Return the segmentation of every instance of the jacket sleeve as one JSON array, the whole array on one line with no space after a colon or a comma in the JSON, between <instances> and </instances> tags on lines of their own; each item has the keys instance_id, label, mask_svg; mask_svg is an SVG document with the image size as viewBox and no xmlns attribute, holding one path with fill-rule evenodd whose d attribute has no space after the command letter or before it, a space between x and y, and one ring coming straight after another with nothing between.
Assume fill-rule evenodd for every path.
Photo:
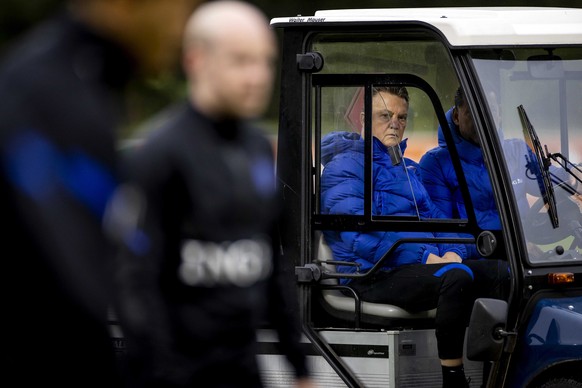
<instances>
[{"instance_id":1,"label":"jacket sleeve","mask_svg":"<svg viewBox=\"0 0 582 388\"><path fill-rule=\"evenodd\" d=\"M322 212L328 214L343 214L364 215L363 168L349 159L345 159L341 162L335 159L326 165L322 179ZM328 241L337 260L346 260L360 263L362 272L367 270L380 260L393 245L401 237L398 232L374 232L364 233L353 231L343 231L337 234L342 241ZM410 263L412 257L416 257L419 263L425 262L429 252L438 254L438 249L429 244L407 244L399 247L394 252L382 265L387 268L395 267L404 262ZM347 267L346 272L355 272L355 267ZM342 247L341 253L337 248L336 244Z\"/></svg>"},{"instance_id":2,"label":"jacket sleeve","mask_svg":"<svg viewBox=\"0 0 582 388\"><path fill-rule=\"evenodd\" d=\"M451 190L448 185L441 159L443 159L436 156L439 154L437 149L425 153L420 161L420 167L422 181L432 201L442 212L446 218L454 218L455 202Z\"/></svg>"},{"instance_id":3,"label":"jacket sleeve","mask_svg":"<svg viewBox=\"0 0 582 388\"><path fill-rule=\"evenodd\" d=\"M439 255L442 256L448 252L453 252L457 254L463 261L469 257L469 252L474 252L474 244L470 244L446 243L439 243L437 245L439 249ZM464 237L456 233L451 233L435 232L435 237L446 238L457 238ZM433 218L446 218L439 208L431 202L429 197L429 201L433 209Z\"/></svg>"},{"instance_id":4,"label":"jacket sleeve","mask_svg":"<svg viewBox=\"0 0 582 388\"><path fill-rule=\"evenodd\" d=\"M360 164L346 158L331 160L325 167L322 175L321 184L322 195L321 199L322 203L322 212L325 214L343 214L362 215L364 210L363 172L363 168Z\"/></svg>"},{"instance_id":5,"label":"jacket sleeve","mask_svg":"<svg viewBox=\"0 0 582 388\"><path fill-rule=\"evenodd\" d=\"M424 211L423 212L430 218L438 219L441 218L451 218L451 215L447 214L434 202L429 194L429 190L425 187L427 194L422 196L422 193L418 193L417 198L423 199L421 207ZM446 243L437 244L439 250L438 255L441 256L448 252L455 252L464 260L468 257L469 247L464 244ZM434 236L445 238L456 238L461 237L458 233L446 233L436 232ZM422 181L425 173L421 167L420 171L416 169L417 178L421 180L422 184L425 185ZM444 182L441 186L443 191L449 191ZM424 163L427 163L426 158ZM451 202L452 198L450 198Z\"/></svg>"},{"instance_id":6,"label":"jacket sleeve","mask_svg":"<svg viewBox=\"0 0 582 388\"><path fill-rule=\"evenodd\" d=\"M118 295L116 308L126 341L129 357L139 359L146 363L152 376L167 375L177 361L177 354L174 350L166 305L162 296L158 281L161 269L165 237L160 226L161 211L159 198L167 177L157 169L149 168L150 161L154 163L156 159L153 153L146 155L132 152L124 161L124 182L111 207L118 210L112 212L109 228L119 245L116 269L116 285Z\"/></svg>"}]
</instances>

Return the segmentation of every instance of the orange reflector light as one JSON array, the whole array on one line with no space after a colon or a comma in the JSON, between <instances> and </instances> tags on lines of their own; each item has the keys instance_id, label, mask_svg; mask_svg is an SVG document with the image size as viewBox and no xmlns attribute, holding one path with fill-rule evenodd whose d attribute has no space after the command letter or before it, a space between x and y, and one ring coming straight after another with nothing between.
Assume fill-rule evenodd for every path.
<instances>
[{"instance_id":1,"label":"orange reflector light","mask_svg":"<svg viewBox=\"0 0 582 388\"><path fill-rule=\"evenodd\" d=\"M548 283L551 284L558 284L573 283L574 281L574 274L572 273L551 273L549 274L548 275Z\"/></svg>"}]
</instances>

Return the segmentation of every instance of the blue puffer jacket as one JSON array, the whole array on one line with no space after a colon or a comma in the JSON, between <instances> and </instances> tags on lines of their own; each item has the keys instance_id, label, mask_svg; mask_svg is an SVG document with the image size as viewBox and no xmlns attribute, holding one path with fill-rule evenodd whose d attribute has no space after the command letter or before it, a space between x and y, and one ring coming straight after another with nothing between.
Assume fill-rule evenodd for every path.
<instances>
[{"instance_id":1,"label":"blue puffer jacket","mask_svg":"<svg viewBox=\"0 0 582 388\"><path fill-rule=\"evenodd\" d=\"M321 204L323 214L345 214L362 215L364 211L364 142L358 133L342 132L332 132L322 139L322 163L324 167L321 180ZM386 215L420 216L422 218L444 218L444 214L433 204L421 181L418 163L403 157L403 163L393 166L385 146L374 137L373 142L373 214ZM351 231L324 231L325 238L333 253L336 260L360 263L359 272L365 272L378 262L396 241L403 238L452 237L458 237L454 234L421 232L376 232L366 233ZM467 248L462 244L437 244L416 243L400 245L385 263L384 270L403 265L425 263L430 252L440 256L449 251L455 252L463 259L467 257ZM357 272L355 266L337 266L338 272L349 273ZM399 145L403 154L406 147L406 140ZM342 284L349 282L343 278Z\"/></svg>"},{"instance_id":2,"label":"blue puffer jacket","mask_svg":"<svg viewBox=\"0 0 582 388\"><path fill-rule=\"evenodd\" d=\"M494 198L490 180L480 147L464 139L460 134L457 126L453 121L451 108L446 114L447 121L451 129L453 137L469 189L478 224L482 230L501 230L499 215ZM467 218L464 201L462 197L459 185L441 127L438 127L438 138L439 146L427 152L420 161L422 180L434 203L444 212L447 217L456 218ZM524 216L529 207L525 193L540 195L537 181L526 176L526 169L527 159L535 158L526 143L520 139L505 139L502 144L504 155L510 170L513 188L521 214Z\"/></svg>"}]
</instances>

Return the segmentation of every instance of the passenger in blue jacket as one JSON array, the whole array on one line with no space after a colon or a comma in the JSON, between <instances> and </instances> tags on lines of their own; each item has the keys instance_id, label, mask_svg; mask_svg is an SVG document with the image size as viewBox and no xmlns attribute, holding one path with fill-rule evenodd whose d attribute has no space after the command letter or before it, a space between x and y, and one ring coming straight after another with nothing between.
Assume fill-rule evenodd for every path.
<instances>
[{"instance_id":1,"label":"passenger in blue jacket","mask_svg":"<svg viewBox=\"0 0 582 388\"><path fill-rule=\"evenodd\" d=\"M501 224L489 176L487 171L472 117L466 102L463 90L459 87L455 96L455 106L445 113L469 189L478 225L484 230L501 230ZM423 182L433 202L449 218L467 218L465 205L457 178L441 127L438 127L438 146L428 151L420 160L421 173ZM522 139L505 139L502 143L504 153L512 180L513 190L522 217L526 216L529 206L526 194L540 195L537 179L527 176L527 160L536 160L531 150ZM469 249L469 257L476 258L480 256L472 245ZM565 180L563 173L552 169L553 173Z\"/></svg>"},{"instance_id":2,"label":"passenger in blue jacket","mask_svg":"<svg viewBox=\"0 0 582 388\"><path fill-rule=\"evenodd\" d=\"M410 311L418 311L437 308L435 324L439 356L443 370L443 387L468 387L464 374L462 360L464 336L474 299L481 296L498 297L508 277L507 266L498 260L467 260L467 248L462 244L405 243L394 250L380 271L366 278L344 279L343 284L349 283L359 294L362 300L397 305ZM372 101L373 165L372 213L377 215L406 216L417 216L421 218L441 218L446 217L433 203L422 183L418 163L400 156L406 149L406 140L402 140L407 122L409 96L405 87L379 87L374 89ZM349 214L360 215L364 213L364 178L365 142L358 133L332 132L322 140L322 162L324 166L321 179L322 201L322 212L326 214ZM399 239L415 237L421 238L444 237L452 235L427 232L375 232L339 231L327 230L324 234L336 260L359 264L359 272L366 273ZM356 267L338 265L338 272L356 272Z\"/></svg>"}]
</instances>

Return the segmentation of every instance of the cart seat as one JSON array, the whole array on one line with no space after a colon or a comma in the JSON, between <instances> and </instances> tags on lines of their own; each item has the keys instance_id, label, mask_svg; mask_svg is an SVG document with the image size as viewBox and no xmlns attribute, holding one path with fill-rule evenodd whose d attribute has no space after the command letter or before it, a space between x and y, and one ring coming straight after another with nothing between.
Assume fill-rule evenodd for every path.
<instances>
[{"instance_id":1,"label":"cart seat","mask_svg":"<svg viewBox=\"0 0 582 388\"><path fill-rule=\"evenodd\" d=\"M412 313L400 307L393 305L360 301L361 320L365 322L379 323L388 320L406 320L433 319L436 313L436 309ZM321 281L322 288L321 292L323 301L327 306L326 310L337 317L346 319L345 318L350 316L354 319L356 311L356 300L353 296L344 294L340 288L332 288L339 285L338 278L326 278ZM316 257L321 264L324 271L333 273L336 272L335 265L328 263L334 260L332 252L326 243L323 234L319 233Z\"/></svg>"}]
</instances>

